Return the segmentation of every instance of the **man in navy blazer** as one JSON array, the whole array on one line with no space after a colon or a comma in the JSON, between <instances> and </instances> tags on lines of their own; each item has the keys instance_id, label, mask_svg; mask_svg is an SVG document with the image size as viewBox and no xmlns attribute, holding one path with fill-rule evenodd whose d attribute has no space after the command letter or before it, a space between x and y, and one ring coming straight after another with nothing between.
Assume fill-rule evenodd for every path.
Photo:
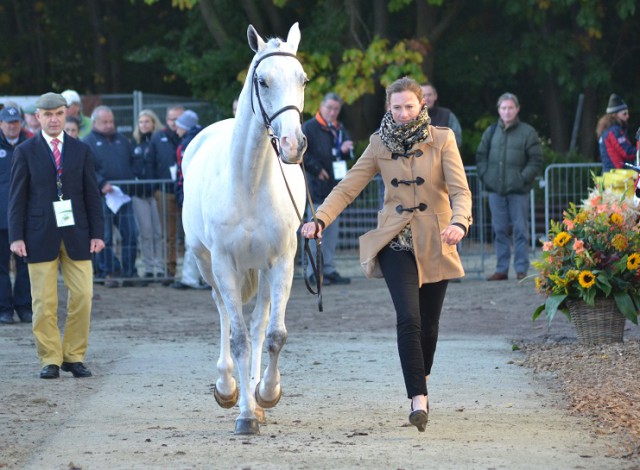
<instances>
[{"instance_id":1,"label":"man in navy blazer","mask_svg":"<svg viewBox=\"0 0 640 470\"><path fill-rule=\"evenodd\" d=\"M88 146L63 133L67 102L60 94L46 93L36 101L36 116L42 127L42 131L16 148L11 175L9 201L9 237L12 252L27 259L33 299L33 329L38 355L43 367L39 377L46 379L59 378L59 369L70 372L76 377L89 377L92 373L82 364L87 350L93 290L93 272L91 256L104 248L103 236L104 230L101 195L97 185L93 154ZM58 270L59 266L69 292L68 309L64 334L62 339L57 323L58 297Z\"/></svg>"}]
</instances>

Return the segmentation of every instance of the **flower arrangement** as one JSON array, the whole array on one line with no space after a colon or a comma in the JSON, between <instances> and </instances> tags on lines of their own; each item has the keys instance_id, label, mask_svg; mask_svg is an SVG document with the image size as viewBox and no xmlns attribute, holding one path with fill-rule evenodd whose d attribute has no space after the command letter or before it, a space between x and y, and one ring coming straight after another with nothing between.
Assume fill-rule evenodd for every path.
<instances>
[{"instance_id":1,"label":"flower arrangement","mask_svg":"<svg viewBox=\"0 0 640 470\"><path fill-rule=\"evenodd\" d=\"M593 306L596 298L614 297L618 310L628 319L637 324L637 313L640 308L640 243L639 212L632 199L623 194L596 186L579 207L573 204L564 213L562 222L552 222L548 241L544 242L541 260L532 263L540 272L535 279L537 291L547 297L546 302L538 307L533 314L534 321L544 311L550 323L559 309L571 320L566 304L566 300L581 300Z\"/></svg>"}]
</instances>

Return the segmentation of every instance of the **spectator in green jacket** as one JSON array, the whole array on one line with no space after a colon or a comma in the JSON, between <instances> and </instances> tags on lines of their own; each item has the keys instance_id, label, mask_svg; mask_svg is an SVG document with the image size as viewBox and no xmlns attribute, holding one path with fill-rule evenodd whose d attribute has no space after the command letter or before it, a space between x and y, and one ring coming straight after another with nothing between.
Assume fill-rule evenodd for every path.
<instances>
[{"instance_id":1,"label":"spectator in green jacket","mask_svg":"<svg viewBox=\"0 0 640 470\"><path fill-rule=\"evenodd\" d=\"M533 186L536 177L543 171L543 157L538 135L533 127L519 120L518 115L520 108L518 98L513 93L505 93L499 97L497 105L499 120L486 129L477 150L476 158L478 175L485 189L489 194L489 202L497 261L496 272L487 279L491 281L507 280L511 257L511 243L513 237L514 253L514 266L518 280L525 279L529 266L530 228L530 206L529 193Z\"/></svg>"}]
</instances>

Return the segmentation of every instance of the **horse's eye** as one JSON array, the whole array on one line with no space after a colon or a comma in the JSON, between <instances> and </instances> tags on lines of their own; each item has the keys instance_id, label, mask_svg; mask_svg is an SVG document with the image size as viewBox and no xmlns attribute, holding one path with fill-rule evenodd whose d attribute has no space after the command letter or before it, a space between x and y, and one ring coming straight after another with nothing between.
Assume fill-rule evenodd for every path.
<instances>
[{"instance_id":1,"label":"horse's eye","mask_svg":"<svg viewBox=\"0 0 640 470\"><path fill-rule=\"evenodd\" d=\"M260 78L259 77L258 82L261 87L268 88L268 85L265 79L264 78Z\"/></svg>"}]
</instances>

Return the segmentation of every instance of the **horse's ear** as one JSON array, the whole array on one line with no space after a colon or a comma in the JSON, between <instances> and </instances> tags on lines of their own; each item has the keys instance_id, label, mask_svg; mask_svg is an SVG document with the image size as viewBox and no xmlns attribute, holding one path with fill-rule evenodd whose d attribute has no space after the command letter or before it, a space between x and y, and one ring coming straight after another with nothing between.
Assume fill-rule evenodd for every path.
<instances>
[{"instance_id":1,"label":"horse's ear","mask_svg":"<svg viewBox=\"0 0 640 470\"><path fill-rule=\"evenodd\" d=\"M297 22L292 25L288 34L287 40L287 44L292 48L294 53L297 51L299 43L301 39L301 35L298 22Z\"/></svg>"},{"instance_id":2,"label":"horse's ear","mask_svg":"<svg viewBox=\"0 0 640 470\"><path fill-rule=\"evenodd\" d=\"M253 26L249 25L247 32L248 43L253 51L257 53L265 47L265 43L263 39L259 35Z\"/></svg>"}]
</instances>

